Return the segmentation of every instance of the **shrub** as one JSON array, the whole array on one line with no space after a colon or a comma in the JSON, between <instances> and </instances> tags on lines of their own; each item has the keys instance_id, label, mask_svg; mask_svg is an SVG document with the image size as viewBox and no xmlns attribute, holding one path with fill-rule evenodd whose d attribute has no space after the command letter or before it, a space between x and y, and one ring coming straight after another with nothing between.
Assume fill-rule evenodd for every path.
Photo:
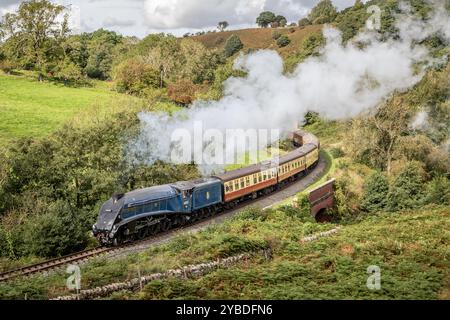
<instances>
[{"instance_id":1,"label":"shrub","mask_svg":"<svg viewBox=\"0 0 450 320\"><path fill-rule=\"evenodd\" d=\"M300 20L299 21L298 23L299 27L303 27L309 25L311 25L311 23L309 19L305 17L306 18L304 18Z\"/></svg>"},{"instance_id":2,"label":"shrub","mask_svg":"<svg viewBox=\"0 0 450 320\"><path fill-rule=\"evenodd\" d=\"M441 176L435 178L427 185L426 192L426 196L425 203L429 204L450 205L450 180L445 177Z\"/></svg>"},{"instance_id":3,"label":"shrub","mask_svg":"<svg viewBox=\"0 0 450 320\"><path fill-rule=\"evenodd\" d=\"M185 106L189 105L195 100L198 88L192 81L183 79L178 81L174 84L168 85L168 95L171 100L178 104Z\"/></svg>"},{"instance_id":4,"label":"shrub","mask_svg":"<svg viewBox=\"0 0 450 320\"><path fill-rule=\"evenodd\" d=\"M280 32L275 30L275 31L272 32L272 39L277 40L281 37L281 33Z\"/></svg>"},{"instance_id":5,"label":"shrub","mask_svg":"<svg viewBox=\"0 0 450 320\"><path fill-rule=\"evenodd\" d=\"M395 179L394 183L389 192L387 200L387 208L391 211L399 211L399 210L416 208L420 206L423 200L424 193L423 188L424 179L422 173L423 169L417 163L409 162Z\"/></svg>"},{"instance_id":6,"label":"shrub","mask_svg":"<svg viewBox=\"0 0 450 320\"><path fill-rule=\"evenodd\" d=\"M380 211L385 209L387 204L387 198L389 191L389 186L388 182L386 178L382 173L376 172L368 178L364 186L364 193L361 205L362 210L369 212L375 212Z\"/></svg>"},{"instance_id":7,"label":"shrub","mask_svg":"<svg viewBox=\"0 0 450 320\"><path fill-rule=\"evenodd\" d=\"M279 37L277 41L277 45L281 48L282 47L284 47L290 44L291 40L285 35L283 35Z\"/></svg>"},{"instance_id":8,"label":"shrub","mask_svg":"<svg viewBox=\"0 0 450 320\"><path fill-rule=\"evenodd\" d=\"M82 216L68 204L62 201L58 201L49 206L47 213L34 219L29 220L25 233L24 246L24 251L30 254L47 257L60 256L84 249L88 241L88 233L85 231L90 229L81 218Z\"/></svg>"},{"instance_id":9,"label":"shrub","mask_svg":"<svg viewBox=\"0 0 450 320\"><path fill-rule=\"evenodd\" d=\"M331 148L329 151L329 152L333 157L333 158L337 159L343 157L345 154L341 148Z\"/></svg>"},{"instance_id":10,"label":"shrub","mask_svg":"<svg viewBox=\"0 0 450 320\"><path fill-rule=\"evenodd\" d=\"M116 68L114 78L116 82L116 89L120 92L137 95L141 95L146 88L158 88L161 84L159 72L153 69L150 65L145 63L142 59L132 58L123 62Z\"/></svg>"},{"instance_id":11,"label":"shrub","mask_svg":"<svg viewBox=\"0 0 450 320\"><path fill-rule=\"evenodd\" d=\"M322 0L313 8L308 16L309 21L310 21L314 24L316 24L329 23L334 21L337 15L337 13L336 9L331 1L332 0Z\"/></svg>"},{"instance_id":12,"label":"shrub","mask_svg":"<svg viewBox=\"0 0 450 320\"><path fill-rule=\"evenodd\" d=\"M244 46L238 36L233 34L227 41L225 45L224 54L227 58L232 56L241 50Z\"/></svg>"},{"instance_id":13,"label":"shrub","mask_svg":"<svg viewBox=\"0 0 450 320\"><path fill-rule=\"evenodd\" d=\"M15 67L14 66L14 65L11 61L7 60L0 60L0 70L7 74L11 74Z\"/></svg>"}]
</instances>

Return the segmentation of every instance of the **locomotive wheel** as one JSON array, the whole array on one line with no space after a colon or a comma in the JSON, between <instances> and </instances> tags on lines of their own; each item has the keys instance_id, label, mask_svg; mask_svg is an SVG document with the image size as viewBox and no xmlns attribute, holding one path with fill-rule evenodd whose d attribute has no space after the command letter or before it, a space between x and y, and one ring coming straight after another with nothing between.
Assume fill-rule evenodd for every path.
<instances>
[{"instance_id":1,"label":"locomotive wheel","mask_svg":"<svg viewBox=\"0 0 450 320\"><path fill-rule=\"evenodd\" d=\"M141 240L147 237L148 235L148 228L146 227L143 228L138 231L138 232L137 236L139 240Z\"/></svg>"},{"instance_id":2,"label":"locomotive wheel","mask_svg":"<svg viewBox=\"0 0 450 320\"><path fill-rule=\"evenodd\" d=\"M186 225L188 220L187 221L187 217L183 215L184 216L180 216L178 220L179 227L180 226L184 226Z\"/></svg>"},{"instance_id":3,"label":"locomotive wheel","mask_svg":"<svg viewBox=\"0 0 450 320\"><path fill-rule=\"evenodd\" d=\"M148 233L151 235L157 235L155 234L159 233L160 229L160 225L158 224L157 224L150 226L148 229Z\"/></svg>"},{"instance_id":4,"label":"locomotive wheel","mask_svg":"<svg viewBox=\"0 0 450 320\"><path fill-rule=\"evenodd\" d=\"M171 228L172 224L171 220L170 219L166 219L161 222L161 231L164 232L168 231Z\"/></svg>"}]
</instances>

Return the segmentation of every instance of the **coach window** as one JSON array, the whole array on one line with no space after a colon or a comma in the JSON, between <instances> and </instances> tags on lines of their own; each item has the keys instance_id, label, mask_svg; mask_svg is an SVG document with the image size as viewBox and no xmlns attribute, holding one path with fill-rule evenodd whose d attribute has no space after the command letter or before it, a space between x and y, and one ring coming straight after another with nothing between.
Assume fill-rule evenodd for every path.
<instances>
[{"instance_id":1,"label":"coach window","mask_svg":"<svg viewBox=\"0 0 450 320\"><path fill-rule=\"evenodd\" d=\"M257 174L254 174L253 177L253 183L256 184L258 183L257 178Z\"/></svg>"},{"instance_id":2,"label":"coach window","mask_svg":"<svg viewBox=\"0 0 450 320\"><path fill-rule=\"evenodd\" d=\"M266 181L267 179L267 172L264 172L263 175L263 180Z\"/></svg>"},{"instance_id":3,"label":"coach window","mask_svg":"<svg viewBox=\"0 0 450 320\"><path fill-rule=\"evenodd\" d=\"M247 176L246 179L246 185L249 186L250 186L251 182L250 181L250 176Z\"/></svg>"},{"instance_id":4,"label":"coach window","mask_svg":"<svg viewBox=\"0 0 450 320\"><path fill-rule=\"evenodd\" d=\"M244 178L241 178L240 183L241 188L245 188L245 183Z\"/></svg>"},{"instance_id":5,"label":"coach window","mask_svg":"<svg viewBox=\"0 0 450 320\"><path fill-rule=\"evenodd\" d=\"M235 180L235 184L234 184L236 192L238 189L239 191L239 181L237 180Z\"/></svg>"},{"instance_id":6,"label":"coach window","mask_svg":"<svg viewBox=\"0 0 450 320\"><path fill-rule=\"evenodd\" d=\"M206 199L209 200L210 198L210 193L208 192L206 192Z\"/></svg>"},{"instance_id":7,"label":"coach window","mask_svg":"<svg viewBox=\"0 0 450 320\"><path fill-rule=\"evenodd\" d=\"M262 175L260 172L258 175L258 180L261 184L262 180Z\"/></svg>"}]
</instances>

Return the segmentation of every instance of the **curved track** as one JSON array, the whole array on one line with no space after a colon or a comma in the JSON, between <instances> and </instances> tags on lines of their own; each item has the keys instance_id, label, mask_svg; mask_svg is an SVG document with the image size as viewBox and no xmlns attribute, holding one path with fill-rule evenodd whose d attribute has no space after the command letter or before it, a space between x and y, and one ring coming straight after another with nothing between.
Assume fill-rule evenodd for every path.
<instances>
[{"instance_id":1,"label":"curved track","mask_svg":"<svg viewBox=\"0 0 450 320\"><path fill-rule=\"evenodd\" d=\"M204 229L210 225L219 223L228 218L236 214L243 209L250 206L255 206L261 208L267 208L305 189L310 185L317 181L323 173L326 167L325 161L320 157L318 165L306 175L291 183L287 184L282 188L264 197L249 201L244 202L232 209L225 211L206 219L195 222L183 227L178 227L157 235L150 238L116 247L98 247L58 258L53 259L32 265L2 273L0 273L0 282L4 282L20 276L27 276L52 270L70 264L83 262L91 258L100 256L106 254L117 257L129 254L131 252L142 251L153 245L159 244L167 241L182 232L193 231L193 232Z\"/></svg>"}]
</instances>

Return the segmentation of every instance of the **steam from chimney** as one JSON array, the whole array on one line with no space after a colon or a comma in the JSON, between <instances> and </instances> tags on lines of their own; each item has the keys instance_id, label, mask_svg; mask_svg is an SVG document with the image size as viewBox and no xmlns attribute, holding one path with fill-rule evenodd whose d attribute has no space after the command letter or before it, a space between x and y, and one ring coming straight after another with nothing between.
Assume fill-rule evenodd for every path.
<instances>
[{"instance_id":1,"label":"steam from chimney","mask_svg":"<svg viewBox=\"0 0 450 320\"><path fill-rule=\"evenodd\" d=\"M130 142L128 153L133 155L132 161L151 164L156 160L170 161L171 143L171 135L174 130L183 128L193 133L194 123L200 121L205 129L217 129L223 132L230 128L249 129L278 129L285 133L290 130L294 121L301 123L307 111L314 111L329 119L348 119L373 109L394 92L406 90L422 79L426 67L436 62L430 57L426 48L416 43L438 32L446 41L450 40L450 21L448 13L442 1L433 0L434 11L428 21L422 21L411 14L407 5L402 5L403 13L397 16L396 25L399 31L399 38L382 41L378 33L366 30L361 32L354 41L342 46L341 32L331 27L324 28L323 33L327 41L319 57L312 57L300 64L292 74L283 74L283 61L276 51L263 50L238 58L234 68L246 71L247 76L243 78L229 78L225 84L224 97L219 101L201 101L194 103L191 109L180 112L172 116L144 112L139 114L141 125L141 132L135 141ZM210 168L200 168L209 173Z\"/></svg>"}]
</instances>

